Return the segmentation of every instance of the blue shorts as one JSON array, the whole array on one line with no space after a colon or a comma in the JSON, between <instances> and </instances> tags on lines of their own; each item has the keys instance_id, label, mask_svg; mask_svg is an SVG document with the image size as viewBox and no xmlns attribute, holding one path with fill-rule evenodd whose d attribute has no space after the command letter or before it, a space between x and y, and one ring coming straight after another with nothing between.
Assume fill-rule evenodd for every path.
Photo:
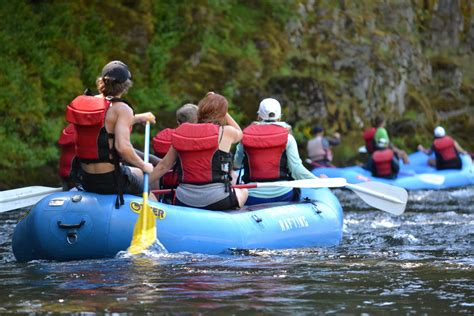
<instances>
[{"instance_id":1,"label":"blue shorts","mask_svg":"<svg viewBox=\"0 0 474 316\"><path fill-rule=\"evenodd\" d=\"M296 189L293 189L287 193L276 197L268 198L261 198L253 197L249 195L245 205L252 205L265 203L278 202L289 202L297 200L299 200L300 195L300 191Z\"/></svg>"},{"instance_id":2,"label":"blue shorts","mask_svg":"<svg viewBox=\"0 0 474 316\"><path fill-rule=\"evenodd\" d=\"M232 189L228 196L221 200L212 204L202 207L195 207L197 208L209 210L214 211L219 211L234 210L239 208L239 203L234 189ZM177 198L176 197L175 204L176 205L188 207L194 207L196 206L189 205L182 202Z\"/></svg>"}]
</instances>

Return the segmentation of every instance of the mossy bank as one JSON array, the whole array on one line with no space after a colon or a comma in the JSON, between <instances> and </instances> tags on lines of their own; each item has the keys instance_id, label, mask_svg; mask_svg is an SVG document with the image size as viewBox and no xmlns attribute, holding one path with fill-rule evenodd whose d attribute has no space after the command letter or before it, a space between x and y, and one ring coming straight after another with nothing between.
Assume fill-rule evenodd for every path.
<instances>
[{"instance_id":1,"label":"mossy bank","mask_svg":"<svg viewBox=\"0 0 474 316\"><path fill-rule=\"evenodd\" d=\"M58 184L56 169L59 154L55 144L61 130L65 126L64 111L66 105L86 88L92 88L102 66L111 59L125 60L133 73L134 85L128 96L138 111L153 111L158 119L154 132L174 124L174 110L185 102L196 102L209 90L220 92L231 100L231 111L243 126L253 120L260 99L269 96L278 97L284 108L283 117L292 125L304 157L304 144L314 123L323 124L329 132L341 132L344 141L338 149L336 162L342 164L351 160L362 141L359 136L374 114L381 111L388 117L388 129L397 145L411 152L419 142L429 143L434 125L443 124L467 149L474 150L471 138L474 122L474 7L471 2L458 0L398 1L265 1L219 0L197 1L49 1L3 1L0 5L0 114L0 189L33 184ZM133 140L138 148L143 142L143 129L135 128Z\"/></svg>"}]
</instances>

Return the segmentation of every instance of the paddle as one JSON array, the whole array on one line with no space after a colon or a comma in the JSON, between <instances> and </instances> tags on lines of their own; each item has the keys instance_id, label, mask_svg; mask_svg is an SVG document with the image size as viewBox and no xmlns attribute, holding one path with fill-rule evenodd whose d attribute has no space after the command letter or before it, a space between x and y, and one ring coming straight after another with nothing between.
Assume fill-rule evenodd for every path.
<instances>
[{"instance_id":1,"label":"paddle","mask_svg":"<svg viewBox=\"0 0 474 316\"><path fill-rule=\"evenodd\" d=\"M245 184L240 184L232 186L235 188L245 188L249 189L253 188L274 187L281 187L304 188L320 188L341 187L345 186L347 183L346 179L342 178L317 178L315 179L310 179L287 181L264 182L260 182Z\"/></svg>"},{"instance_id":2,"label":"paddle","mask_svg":"<svg viewBox=\"0 0 474 316\"><path fill-rule=\"evenodd\" d=\"M9 190L4 191L0 191L0 213L12 210L21 208L28 207L35 204L44 197L52 193L62 191L62 187L55 188L51 187L39 186L31 186L27 187Z\"/></svg>"},{"instance_id":3,"label":"paddle","mask_svg":"<svg viewBox=\"0 0 474 316\"><path fill-rule=\"evenodd\" d=\"M325 178L327 179L309 179L289 181L264 182L260 182L247 184L240 184L232 185L233 188L250 188L273 187L281 187L304 188L320 188L337 187L341 187L345 186L347 182L344 178ZM165 194L169 194L174 190L168 189L160 189L158 190L152 190L152 193L160 195ZM320 180L325 180L321 182Z\"/></svg>"},{"instance_id":4,"label":"paddle","mask_svg":"<svg viewBox=\"0 0 474 316\"><path fill-rule=\"evenodd\" d=\"M134 228L133 236L130 247L126 250L129 254L138 254L142 252L152 245L157 240L156 225L156 219L148 203L148 173L144 173L143 206ZM150 127L150 123L146 122L145 135L144 160L147 164L149 160L149 149Z\"/></svg>"},{"instance_id":5,"label":"paddle","mask_svg":"<svg viewBox=\"0 0 474 316\"><path fill-rule=\"evenodd\" d=\"M290 181L262 182L234 185L233 188L250 188L273 187L313 188L326 188L345 187L351 190L370 206L395 215L399 215L403 213L405 209L408 197L408 193L405 189L379 182L366 182L358 184L350 184L343 178L319 178L317 179L310 179ZM157 190L153 193L164 194L171 192L171 190Z\"/></svg>"},{"instance_id":6,"label":"paddle","mask_svg":"<svg viewBox=\"0 0 474 316\"><path fill-rule=\"evenodd\" d=\"M406 176L411 176L416 178L423 182L430 184L437 185L441 185L443 184L445 180L445 176L441 175L434 174L428 173L422 173L418 174L414 172L399 171L399 175Z\"/></svg>"},{"instance_id":7,"label":"paddle","mask_svg":"<svg viewBox=\"0 0 474 316\"><path fill-rule=\"evenodd\" d=\"M394 215L401 215L405 210L408 197L408 192L403 188L386 184L384 183L371 181L357 184L351 184L347 183L345 187L351 190L359 196L366 203L371 206Z\"/></svg>"}]
</instances>

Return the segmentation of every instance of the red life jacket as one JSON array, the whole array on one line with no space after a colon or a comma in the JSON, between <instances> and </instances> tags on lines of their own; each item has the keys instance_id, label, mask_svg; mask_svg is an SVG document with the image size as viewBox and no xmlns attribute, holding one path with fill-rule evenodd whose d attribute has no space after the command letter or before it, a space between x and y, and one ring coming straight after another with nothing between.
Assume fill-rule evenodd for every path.
<instances>
[{"instance_id":1,"label":"red life jacket","mask_svg":"<svg viewBox=\"0 0 474 316\"><path fill-rule=\"evenodd\" d=\"M167 128L156 134L152 141L153 143L153 148L155 153L159 158L163 158L167 153L171 145L172 140L172 136L175 130L170 128Z\"/></svg>"},{"instance_id":2,"label":"red life jacket","mask_svg":"<svg viewBox=\"0 0 474 316\"><path fill-rule=\"evenodd\" d=\"M243 136L242 143L245 155L244 162L244 171L243 182L263 181L286 180L291 179L287 167L286 147L288 140L288 130L281 126L274 124L252 124L243 130Z\"/></svg>"},{"instance_id":3,"label":"red life jacket","mask_svg":"<svg viewBox=\"0 0 474 316\"><path fill-rule=\"evenodd\" d=\"M108 138L113 138L113 134L108 134L105 128L105 115L112 101L105 98L81 95L77 97L67 106L66 113L66 118L68 122L74 124L76 131L75 146L76 144L76 154L81 161L90 162L112 162L112 151L109 146Z\"/></svg>"},{"instance_id":4,"label":"red life jacket","mask_svg":"<svg viewBox=\"0 0 474 316\"><path fill-rule=\"evenodd\" d=\"M390 176L393 174L392 165L392 160L394 156L394 151L388 148L387 149L381 150L377 150L372 154L372 158L375 164L376 174L375 176L379 176L382 177L386 176Z\"/></svg>"},{"instance_id":5,"label":"red life jacket","mask_svg":"<svg viewBox=\"0 0 474 316\"><path fill-rule=\"evenodd\" d=\"M62 178L70 177L69 176L71 169L72 161L75 155L75 129L73 124L69 124L66 128L63 129L57 143L60 147L61 152L59 162L59 176Z\"/></svg>"},{"instance_id":6,"label":"red life jacket","mask_svg":"<svg viewBox=\"0 0 474 316\"><path fill-rule=\"evenodd\" d=\"M438 156L444 161L449 161L458 158L458 154L455 148L455 144L453 139L449 136L443 136L445 137L438 138L434 140L433 144L433 148L437 155Z\"/></svg>"},{"instance_id":7,"label":"red life jacket","mask_svg":"<svg viewBox=\"0 0 474 316\"><path fill-rule=\"evenodd\" d=\"M218 182L228 183L231 178L230 173L232 169L232 154L224 152L219 150L219 126L212 124L199 124L185 123L176 128L172 136L172 145L177 152L180 160L179 179L179 183L196 184L206 184Z\"/></svg>"},{"instance_id":8,"label":"red life jacket","mask_svg":"<svg viewBox=\"0 0 474 316\"><path fill-rule=\"evenodd\" d=\"M157 133L153 140L153 148L155 153L159 158L163 158L167 153L170 147L172 142L172 136L175 130L173 129L167 128ZM178 184L178 174L174 168L166 173L160 180L160 185L162 189L176 188Z\"/></svg>"},{"instance_id":9,"label":"red life jacket","mask_svg":"<svg viewBox=\"0 0 474 316\"><path fill-rule=\"evenodd\" d=\"M372 154L375 150L374 138L377 130L375 127L371 127L371 128L366 129L363 134L363 137L365 141L365 146L369 154Z\"/></svg>"}]
</instances>

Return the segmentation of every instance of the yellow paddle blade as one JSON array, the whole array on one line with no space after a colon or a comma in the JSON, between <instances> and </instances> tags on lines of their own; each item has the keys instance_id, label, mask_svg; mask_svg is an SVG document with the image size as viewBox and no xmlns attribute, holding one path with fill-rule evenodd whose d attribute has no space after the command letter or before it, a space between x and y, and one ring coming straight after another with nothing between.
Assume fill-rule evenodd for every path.
<instances>
[{"instance_id":1,"label":"yellow paddle blade","mask_svg":"<svg viewBox=\"0 0 474 316\"><path fill-rule=\"evenodd\" d=\"M127 251L128 253L133 254L137 254L141 253L151 246L155 241L157 237L156 226L156 219L151 209L148 204L148 193L144 191L143 196L143 207L140 213L134 228L133 236L131 244Z\"/></svg>"}]
</instances>

